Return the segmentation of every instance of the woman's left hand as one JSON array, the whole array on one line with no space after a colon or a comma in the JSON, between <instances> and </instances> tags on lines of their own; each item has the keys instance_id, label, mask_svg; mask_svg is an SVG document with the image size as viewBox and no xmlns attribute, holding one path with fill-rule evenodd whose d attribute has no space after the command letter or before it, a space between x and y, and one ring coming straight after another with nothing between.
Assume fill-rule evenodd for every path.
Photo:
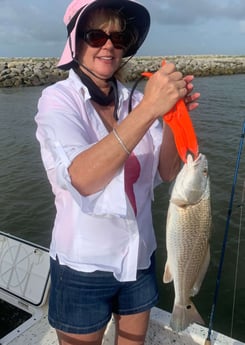
<instances>
[{"instance_id":1,"label":"woman's left hand","mask_svg":"<svg viewBox=\"0 0 245 345\"><path fill-rule=\"evenodd\" d=\"M200 96L200 93L195 93L191 94L193 90L194 87L192 83L191 83L194 78L194 76L190 75L188 75L184 77L184 79L186 82L187 94L184 98L184 101L186 105L188 110L191 111L195 109L200 105L198 104L200 103L196 102Z\"/></svg>"}]
</instances>

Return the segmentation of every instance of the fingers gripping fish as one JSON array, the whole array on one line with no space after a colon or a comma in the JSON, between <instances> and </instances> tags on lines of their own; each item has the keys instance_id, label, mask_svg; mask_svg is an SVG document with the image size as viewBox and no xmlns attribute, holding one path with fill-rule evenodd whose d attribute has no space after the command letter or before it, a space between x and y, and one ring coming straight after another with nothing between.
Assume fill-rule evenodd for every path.
<instances>
[{"instance_id":1,"label":"fingers gripping fish","mask_svg":"<svg viewBox=\"0 0 245 345\"><path fill-rule=\"evenodd\" d=\"M174 305L170 325L173 330L178 331L184 330L191 323L195 322L203 324L204 322L195 307L190 298L198 293L207 270L210 259L210 254L209 241L211 225L210 191L208 169L208 163L205 155L199 154L197 158L193 160L192 155L189 154L186 162L176 178L171 195L167 218L166 236L167 252L167 260L163 280L166 283L173 281L174 285L175 295Z\"/></svg>"}]
</instances>

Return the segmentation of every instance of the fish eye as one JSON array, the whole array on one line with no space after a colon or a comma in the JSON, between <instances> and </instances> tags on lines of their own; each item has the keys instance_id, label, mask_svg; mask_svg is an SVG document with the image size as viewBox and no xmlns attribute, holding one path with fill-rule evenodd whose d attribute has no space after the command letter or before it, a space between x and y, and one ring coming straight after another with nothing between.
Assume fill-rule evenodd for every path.
<instances>
[{"instance_id":1,"label":"fish eye","mask_svg":"<svg viewBox=\"0 0 245 345\"><path fill-rule=\"evenodd\" d=\"M208 175L208 170L209 169L205 168L203 170L203 175L206 176Z\"/></svg>"}]
</instances>

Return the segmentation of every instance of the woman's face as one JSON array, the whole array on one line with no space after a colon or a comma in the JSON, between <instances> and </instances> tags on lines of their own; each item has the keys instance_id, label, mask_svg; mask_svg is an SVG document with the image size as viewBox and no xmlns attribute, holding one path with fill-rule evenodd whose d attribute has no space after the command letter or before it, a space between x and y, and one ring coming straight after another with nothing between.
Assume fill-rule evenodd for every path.
<instances>
[{"instance_id":1,"label":"woman's face","mask_svg":"<svg viewBox=\"0 0 245 345\"><path fill-rule=\"evenodd\" d=\"M95 74L103 79L107 79L111 77L118 68L120 66L124 51L123 49L115 48L111 40L109 38L102 47L92 47L81 38L79 38L77 44L77 56L80 63L84 65ZM109 20L105 10L101 10L94 14L92 21L91 19L84 31L99 29L104 31L108 35L113 32L121 32L122 30L119 20ZM90 77L93 78L92 74Z\"/></svg>"}]
</instances>

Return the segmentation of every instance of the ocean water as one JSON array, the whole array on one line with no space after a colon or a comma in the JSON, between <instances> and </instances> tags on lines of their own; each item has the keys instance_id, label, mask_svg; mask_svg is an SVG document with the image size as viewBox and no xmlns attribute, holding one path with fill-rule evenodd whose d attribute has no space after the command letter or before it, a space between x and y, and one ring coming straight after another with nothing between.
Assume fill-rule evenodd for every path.
<instances>
[{"instance_id":1,"label":"ocean water","mask_svg":"<svg viewBox=\"0 0 245 345\"><path fill-rule=\"evenodd\" d=\"M0 161L1 165L0 174L0 230L48 247L50 241L52 226L55 210L53 204L53 197L40 158L39 147L35 137L35 125L34 118L37 107L37 102L43 87L0 89ZM197 78L194 82L195 88L201 95L199 108L191 114L199 141L200 151L207 155L210 171L213 221L211 243L211 262L204 282L198 295L193 300L208 326L226 224L235 168L243 123L245 119L245 76L241 75ZM245 282L244 278L245 272L245 236L244 231L243 200L245 172L245 153L242 152L235 192L224 262L221 278L214 323L214 329L236 338L245 342ZM165 239L165 226L169 195L169 184L164 184L156 189L153 207L153 217L158 242L157 257L157 277L159 282L160 298L158 306L171 312L174 297L172 284L162 284L162 277L166 258ZM143 83L138 86L143 89Z\"/></svg>"}]
</instances>

